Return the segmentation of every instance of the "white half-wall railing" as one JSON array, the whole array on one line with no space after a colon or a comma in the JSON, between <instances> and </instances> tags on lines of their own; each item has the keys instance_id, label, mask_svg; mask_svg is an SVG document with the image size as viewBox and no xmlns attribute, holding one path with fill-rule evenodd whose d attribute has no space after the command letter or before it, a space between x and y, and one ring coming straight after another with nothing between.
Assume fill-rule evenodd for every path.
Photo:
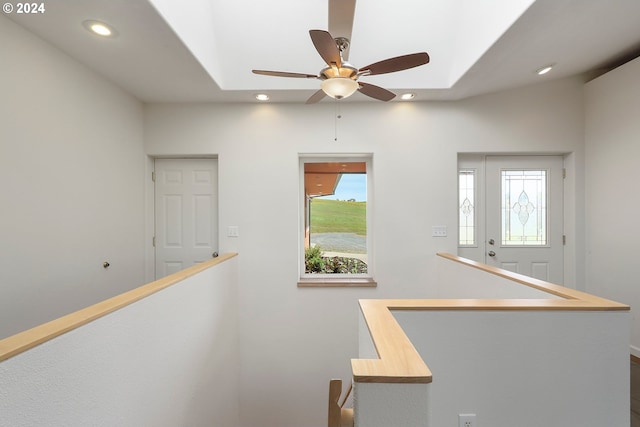
<instances>
[{"instance_id":1,"label":"white half-wall railing","mask_svg":"<svg viewBox=\"0 0 640 427\"><path fill-rule=\"evenodd\" d=\"M404 300L361 300L360 359L352 360L356 426L378 427L393 425L430 427L457 425L459 414L475 414L478 425L531 427L629 425L629 351L630 315L628 306L585 293L496 268L448 254L438 254L438 299Z\"/></svg>"},{"instance_id":2,"label":"white half-wall railing","mask_svg":"<svg viewBox=\"0 0 640 427\"><path fill-rule=\"evenodd\" d=\"M237 313L237 289L238 259L235 254L225 254L79 311L7 338L0 341L0 425L17 426L52 425L79 426L97 425L130 426L178 426L239 425L239 357Z\"/></svg>"}]
</instances>

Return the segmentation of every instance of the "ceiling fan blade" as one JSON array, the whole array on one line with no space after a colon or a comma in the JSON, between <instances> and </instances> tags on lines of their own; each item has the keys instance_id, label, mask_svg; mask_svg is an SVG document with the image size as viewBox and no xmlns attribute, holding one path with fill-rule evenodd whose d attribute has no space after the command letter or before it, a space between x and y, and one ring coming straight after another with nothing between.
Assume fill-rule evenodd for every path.
<instances>
[{"instance_id":1,"label":"ceiling fan blade","mask_svg":"<svg viewBox=\"0 0 640 427\"><path fill-rule=\"evenodd\" d=\"M330 66L333 64L339 68L342 66L340 56L340 51L334 39L329 32L322 30L310 30L309 32L313 43L316 49L325 62Z\"/></svg>"},{"instance_id":2,"label":"ceiling fan blade","mask_svg":"<svg viewBox=\"0 0 640 427\"><path fill-rule=\"evenodd\" d=\"M301 73L283 72L278 71L258 70L251 70L255 74L280 77L304 78L318 78L318 75L305 74Z\"/></svg>"},{"instance_id":3,"label":"ceiling fan blade","mask_svg":"<svg viewBox=\"0 0 640 427\"><path fill-rule=\"evenodd\" d=\"M306 102L306 104L312 104L316 103L320 101L326 96L325 92L321 89L320 89L311 96Z\"/></svg>"},{"instance_id":4,"label":"ceiling fan blade","mask_svg":"<svg viewBox=\"0 0 640 427\"><path fill-rule=\"evenodd\" d=\"M395 97L395 94L381 87L374 85L361 82L357 82L360 86L358 90L365 95L383 101L389 101Z\"/></svg>"},{"instance_id":5,"label":"ceiling fan blade","mask_svg":"<svg viewBox=\"0 0 640 427\"><path fill-rule=\"evenodd\" d=\"M420 53L417 53L400 56L380 61L361 68L359 69L358 73L360 74L375 75L389 73L408 69L428 63L430 59L428 54L425 51Z\"/></svg>"},{"instance_id":6,"label":"ceiling fan blade","mask_svg":"<svg viewBox=\"0 0 640 427\"><path fill-rule=\"evenodd\" d=\"M341 37L351 40L354 17L356 4L356 0L328 0L328 31L334 38ZM347 46L342 52L342 56L343 60L348 61L349 55L349 47Z\"/></svg>"}]
</instances>

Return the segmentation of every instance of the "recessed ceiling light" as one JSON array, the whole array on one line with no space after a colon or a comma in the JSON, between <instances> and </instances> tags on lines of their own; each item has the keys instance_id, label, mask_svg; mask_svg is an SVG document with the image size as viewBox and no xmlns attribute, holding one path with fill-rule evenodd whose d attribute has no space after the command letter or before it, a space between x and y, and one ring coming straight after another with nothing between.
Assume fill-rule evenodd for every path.
<instances>
[{"instance_id":1,"label":"recessed ceiling light","mask_svg":"<svg viewBox=\"0 0 640 427\"><path fill-rule=\"evenodd\" d=\"M536 73L539 75L543 75L547 73L552 69L554 65L552 64L553 65L548 65L544 67L537 70Z\"/></svg>"},{"instance_id":2,"label":"recessed ceiling light","mask_svg":"<svg viewBox=\"0 0 640 427\"><path fill-rule=\"evenodd\" d=\"M406 94L402 94L400 98L403 100L410 100L414 98L415 96L415 94L413 93L404 93Z\"/></svg>"},{"instance_id":3,"label":"recessed ceiling light","mask_svg":"<svg viewBox=\"0 0 640 427\"><path fill-rule=\"evenodd\" d=\"M114 28L107 24L99 21L92 20L88 20L83 22L83 26L88 30L93 33L105 37L116 37L117 33Z\"/></svg>"},{"instance_id":4,"label":"recessed ceiling light","mask_svg":"<svg viewBox=\"0 0 640 427\"><path fill-rule=\"evenodd\" d=\"M255 97L258 101L268 101L270 99L268 95L266 94L256 94Z\"/></svg>"}]
</instances>

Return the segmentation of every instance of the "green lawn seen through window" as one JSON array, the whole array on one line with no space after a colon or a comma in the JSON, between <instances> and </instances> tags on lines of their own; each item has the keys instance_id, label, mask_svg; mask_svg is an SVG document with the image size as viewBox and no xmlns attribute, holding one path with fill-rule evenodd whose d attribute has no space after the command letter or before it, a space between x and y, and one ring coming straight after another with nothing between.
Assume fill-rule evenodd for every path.
<instances>
[{"instance_id":1,"label":"green lawn seen through window","mask_svg":"<svg viewBox=\"0 0 640 427\"><path fill-rule=\"evenodd\" d=\"M366 236L367 232L366 227L366 202L354 202L350 201L330 200L317 198L311 201L311 227L312 233L353 233L362 236Z\"/></svg>"}]
</instances>

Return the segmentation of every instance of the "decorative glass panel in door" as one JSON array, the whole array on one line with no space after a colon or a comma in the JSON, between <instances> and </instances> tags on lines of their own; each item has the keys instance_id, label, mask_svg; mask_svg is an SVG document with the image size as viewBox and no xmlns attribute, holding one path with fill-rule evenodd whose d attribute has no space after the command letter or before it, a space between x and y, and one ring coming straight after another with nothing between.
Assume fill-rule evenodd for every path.
<instances>
[{"instance_id":1,"label":"decorative glass panel in door","mask_svg":"<svg viewBox=\"0 0 640 427\"><path fill-rule=\"evenodd\" d=\"M459 246L476 246L476 241L475 188L476 171L472 169L459 169L459 185L458 189L459 199Z\"/></svg>"},{"instance_id":2,"label":"decorative glass panel in door","mask_svg":"<svg viewBox=\"0 0 640 427\"><path fill-rule=\"evenodd\" d=\"M503 246L547 246L547 170L501 170L502 207L501 205L502 229L501 233Z\"/></svg>"}]
</instances>

